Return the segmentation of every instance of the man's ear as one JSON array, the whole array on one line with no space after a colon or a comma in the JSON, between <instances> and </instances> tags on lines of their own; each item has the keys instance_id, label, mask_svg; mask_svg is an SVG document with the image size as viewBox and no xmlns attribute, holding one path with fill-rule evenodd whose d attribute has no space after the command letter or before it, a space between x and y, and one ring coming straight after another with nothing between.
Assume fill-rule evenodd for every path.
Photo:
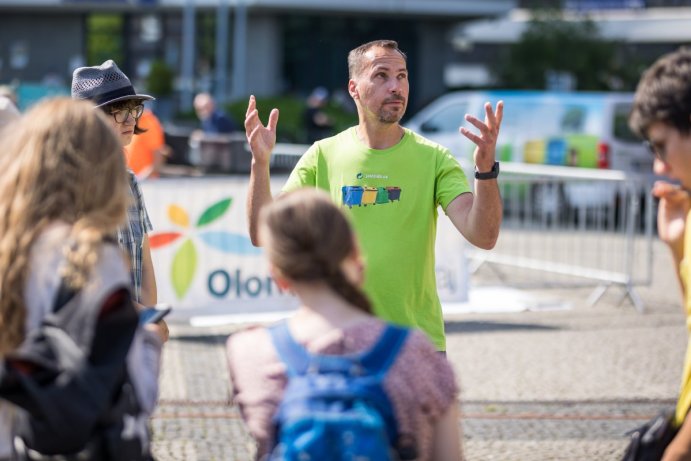
<instances>
[{"instance_id":1,"label":"man's ear","mask_svg":"<svg viewBox=\"0 0 691 461\"><path fill-rule=\"evenodd\" d=\"M351 97L355 100L359 99L359 94L357 86L357 83L352 79L350 79L348 83L348 91Z\"/></svg>"}]
</instances>

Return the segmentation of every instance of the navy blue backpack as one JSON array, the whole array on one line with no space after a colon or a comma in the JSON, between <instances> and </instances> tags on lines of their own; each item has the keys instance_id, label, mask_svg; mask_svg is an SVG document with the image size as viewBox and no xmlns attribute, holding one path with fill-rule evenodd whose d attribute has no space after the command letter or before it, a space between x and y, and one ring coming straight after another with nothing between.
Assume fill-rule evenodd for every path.
<instances>
[{"instance_id":1,"label":"navy blue backpack","mask_svg":"<svg viewBox=\"0 0 691 461\"><path fill-rule=\"evenodd\" d=\"M287 368L288 382L282 401L274 418L276 426L276 443L269 457L270 461L342 460L383 461L399 459L395 449L398 437L398 428L391 403L382 386L386 373L395 360L410 330L395 326L387 326L380 338L371 349L360 354L339 356L331 355L312 355L291 336L286 322L282 322L269 329L275 348Z\"/></svg>"}]
</instances>

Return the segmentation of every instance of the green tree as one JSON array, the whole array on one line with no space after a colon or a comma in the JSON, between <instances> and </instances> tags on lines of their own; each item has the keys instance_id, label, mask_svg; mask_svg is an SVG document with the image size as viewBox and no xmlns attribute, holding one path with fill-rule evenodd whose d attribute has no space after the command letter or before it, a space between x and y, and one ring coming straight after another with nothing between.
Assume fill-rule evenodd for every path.
<instances>
[{"instance_id":1,"label":"green tree","mask_svg":"<svg viewBox=\"0 0 691 461\"><path fill-rule=\"evenodd\" d=\"M566 73L575 79L575 90L629 90L633 88L645 64L635 62L624 47L618 43L602 37L596 24L587 17L577 21L565 20L560 10L534 10L532 18L518 42L509 46L494 69L498 85L502 87L522 89L542 89L546 87L547 75L551 72Z\"/></svg>"},{"instance_id":2,"label":"green tree","mask_svg":"<svg viewBox=\"0 0 691 461\"><path fill-rule=\"evenodd\" d=\"M116 63L121 64L124 56L123 27L123 20L122 15L116 14L92 14L87 17L87 65L99 65L109 59L113 59Z\"/></svg>"},{"instance_id":3,"label":"green tree","mask_svg":"<svg viewBox=\"0 0 691 461\"><path fill-rule=\"evenodd\" d=\"M164 97L172 95L173 89L174 72L162 59L156 59L151 64L150 71L147 78L147 90L157 97Z\"/></svg>"}]
</instances>

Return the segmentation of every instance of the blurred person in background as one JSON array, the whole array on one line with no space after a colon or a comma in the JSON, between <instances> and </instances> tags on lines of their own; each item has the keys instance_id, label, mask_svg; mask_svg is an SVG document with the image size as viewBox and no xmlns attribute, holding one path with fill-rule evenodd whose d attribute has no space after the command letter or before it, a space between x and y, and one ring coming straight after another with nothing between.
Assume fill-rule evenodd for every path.
<instances>
[{"instance_id":1,"label":"blurred person in background","mask_svg":"<svg viewBox=\"0 0 691 461\"><path fill-rule=\"evenodd\" d=\"M134 135L131 142L125 147L126 157L128 166L140 180L160 177L161 169L171 155L173 150L165 142L165 135L164 130L159 120L150 109L146 108L136 124L143 132Z\"/></svg>"},{"instance_id":2,"label":"blurred person in background","mask_svg":"<svg viewBox=\"0 0 691 461\"><path fill-rule=\"evenodd\" d=\"M138 122L144 111L144 101L153 100L151 96L143 94L137 94L129 79L111 59L98 66L77 68L73 74L71 91L73 99L88 100L107 115L111 125L120 138L124 154L124 147L130 144L134 135L142 133L142 129L138 126ZM152 228L143 197L136 176L132 170L128 169L131 200L128 207L126 224L117 230L118 244L128 253L131 271L134 301L140 306L154 306L157 302L157 293L156 282L148 235ZM165 322L161 320L161 324L165 329Z\"/></svg>"},{"instance_id":3,"label":"blurred person in background","mask_svg":"<svg viewBox=\"0 0 691 461\"><path fill-rule=\"evenodd\" d=\"M200 128L193 131L189 138L189 149L188 158L191 163L206 169L211 164L222 164L231 158L230 142L232 133L237 132L237 125L226 113L217 108L215 100L209 93L204 92L196 95L193 102L194 109L200 122Z\"/></svg>"},{"instance_id":4,"label":"blurred person in background","mask_svg":"<svg viewBox=\"0 0 691 461\"><path fill-rule=\"evenodd\" d=\"M196 113L201 125L201 129L204 134L216 135L221 134L227 134L232 133L238 130L237 124L224 112L216 107L215 99L208 93L200 93L195 96L193 104Z\"/></svg>"},{"instance_id":5,"label":"blurred person in background","mask_svg":"<svg viewBox=\"0 0 691 461\"><path fill-rule=\"evenodd\" d=\"M370 302L362 290L364 266L357 239L347 218L326 193L312 188L302 188L282 195L262 210L259 227L260 241L265 248L272 276L281 289L294 293L300 301L300 308L279 328L287 328L290 336L302 347L326 361L329 356L354 355L371 350L387 329L387 323L373 316ZM397 440L388 440L402 459L425 461L457 461L462 459L458 417L458 388L451 365L440 355L422 331L412 330L405 339L383 381L383 388L390 402L398 429ZM251 434L257 442L256 460L264 460L277 444L276 413L288 381L287 371L281 359L288 352L278 351L267 328L253 327L230 336L227 345L228 363L236 401Z\"/></svg>"},{"instance_id":6,"label":"blurred person in background","mask_svg":"<svg viewBox=\"0 0 691 461\"><path fill-rule=\"evenodd\" d=\"M332 134L333 124L329 116L324 110L328 101L329 94L327 89L323 87L317 87L312 91L307 100L307 104L303 114L303 125L305 129L307 143L311 144Z\"/></svg>"},{"instance_id":7,"label":"blurred person in background","mask_svg":"<svg viewBox=\"0 0 691 461\"><path fill-rule=\"evenodd\" d=\"M314 143L301 158L283 188L283 193L305 186L325 189L336 203L347 206L368 264L365 290L372 300L376 314L393 323L423 329L439 351L447 351L441 306L436 287L434 246L439 205L443 209L456 228L470 243L484 249L491 249L496 243L502 218L502 204L497 181L500 166L495 160L495 150L503 113L503 102L499 102L495 112L489 102L485 104L485 122L466 114L466 120L481 132L476 135L463 126L459 131L477 145L474 154L476 169L474 194L461 167L449 150L401 126L400 121L407 107L409 88L406 56L393 40L379 40L359 46L348 54L348 90L357 107L359 124L333 136ZM260 210L272 201L269 169L271 153L275 145L279 111L273 108L266 127L260 121L255 98L251 95L245 119L246 136L253 156L247 203L249 233L253 243L258 244L257 221Z\"/></svg>"},{"instance_id":8,"label":"blurred person in background","mask_svg":"<svg viewBox=\"0 0 691 461\"><path fill-rule=\"evenodd\" d=\"M684 310L687 318L687 328L691 329L691 216L691 85L691 48L683 48L659 59L644 73L635 93L634 103L629 123L633 131L645 139L654 157L653 169L655 174L668 177L676 183L661 180L654 183L652 194L659 199L657 222L658 236L670 249L682 290ZM678 432L664 452L663 461L691 460L691 419L687 416L691 405L691 339L687 348L680 393L673 422Z\"/></svg>"}]
</instances>

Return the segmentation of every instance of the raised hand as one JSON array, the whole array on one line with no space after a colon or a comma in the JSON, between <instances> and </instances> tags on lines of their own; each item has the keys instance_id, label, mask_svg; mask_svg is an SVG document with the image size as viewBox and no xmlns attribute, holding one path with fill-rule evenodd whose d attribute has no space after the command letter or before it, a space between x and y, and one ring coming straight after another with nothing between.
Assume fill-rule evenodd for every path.
<instances>
[{"instance_id":1,"label":"raised hand","mask_svg":"<svg viewBox=\"0 0 691 461\"><path fill-rule=\"evenodd\" d=\"M472 115L466 114L464 119L474 126L480 131L479 135L475 134L465 127L460 127L459 131L477 146L474 152L474 161L479 171L484 172L490 171L495 162L496 144L503 116L503 101L499 101L495 112L492 108L492 105L488 102L484 105L486 113L484 123Z\"/></svg>"},{"instance_id":2,"label":"raised hand","mask_svg":"<svg viewBox=\"0 0 691 461\"><path fill-rule=\"evenodd\" d=\"M276 142L276 128L279 116L279 111L275 108L271 111L267 125L265 127L261 122L256 105L255 95L251 95L249 101L244 124L248 143L250 147L253 157L255 163L260 164L268 165L272 151Z\"/></svg>"},{"instance_id":3,"label":"raised hand","mask_svg":"<svg viewBox=\"0 0 691 461\"><path fill-rule=\"evenodd\" d=\"M658 207L658 234L661 240L669 245L674 246L681 245L683 237L687 215L691 206L691 200L688 193L677 185L672 184L665 181L656 181L653 187L652 192L654 196L660 199Z\"/></svg>"}]
</instances>

